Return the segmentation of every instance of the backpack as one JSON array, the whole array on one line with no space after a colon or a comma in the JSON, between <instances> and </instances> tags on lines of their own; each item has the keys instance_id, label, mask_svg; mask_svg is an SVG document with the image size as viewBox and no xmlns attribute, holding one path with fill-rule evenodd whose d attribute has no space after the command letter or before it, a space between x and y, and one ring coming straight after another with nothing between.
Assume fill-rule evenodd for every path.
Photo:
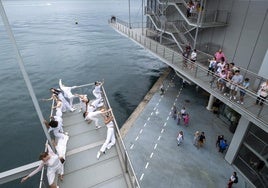
<instances>
[{"instance_id":1,"label":"backpack","mask_svg":"<svg viewBox=\"0 0 268 188\"><path fill-rule=\"evenodd\" d=\"M234 182L234 183L238 183L238 177L236 175Z\"/></svg>"}]
</instances>

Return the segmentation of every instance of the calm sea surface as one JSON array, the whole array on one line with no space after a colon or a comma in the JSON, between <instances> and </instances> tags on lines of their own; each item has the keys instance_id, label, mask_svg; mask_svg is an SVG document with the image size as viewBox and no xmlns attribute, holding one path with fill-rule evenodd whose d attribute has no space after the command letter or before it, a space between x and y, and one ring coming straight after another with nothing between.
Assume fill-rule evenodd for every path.
<instances>
[{"instance_id":1,"label":"calm sea surface","mask_svg":"<svg viewBox=\"0 0 268 188\"><path fill-rule=\"evenodd\" d=\"M113 30L108 24L108 20L113 14L128 21L128 0L86 0L82 1L76 0L62 1L24 1L3 1L4 6L27 71L38 99L50 97L49 87L58 87L57 82L61 77L64 84L71 86L91 83L97 80L105 79L105 88L119 126L123 124L140 102L165 68L164 64L137 45ZM14 51L8 38L1 19L0 21L0 78L1 82L0 89L0 149L1 153L0 162L0 172L26 164L37 160L39 153L44 150L45 136L20 72ZM131 7L132 21L141 22L141 1L131 0ZM39 101L44 117L49 118L50 103ZM0 187L35 187L32 183L19 184L18 181L10 185L0 185ZM81 91L91 93L91 88Z\"/></svg>"}]
</instances>

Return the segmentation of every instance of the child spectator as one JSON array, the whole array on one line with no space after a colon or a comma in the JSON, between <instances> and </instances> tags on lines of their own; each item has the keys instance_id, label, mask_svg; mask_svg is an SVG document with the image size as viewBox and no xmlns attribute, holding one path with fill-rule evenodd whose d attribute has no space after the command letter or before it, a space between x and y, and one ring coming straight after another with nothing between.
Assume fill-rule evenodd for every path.
<instances>
[{"instance_id":1,"label":"child spectator","mask_svg":"<svg viewBox=\"0 0 268 188\"><path fill-rule=\"evenodd\" d=\"M189 118L190 118L188 113L187 113L183 116L184 124L184 125L188 126L189 122Z\"/></svg>"},{"instance_id":2,"label":"child spectator","mask_svg":"<svg viewBox=\"0 0 268 188\"><path fill-rule=\"evenodd\" d=\"M227 75L225 70L222 70L218 75L219 77L217 81L217 88L221 91L225 90L224 89L225 84Z\"/></svg>"},{"instance_id":3,"label":"child spectator","mask_svg":"<svg viewBox=\"0 0 268 188\"><path fill-rule=\"evenodd\" d=\"M240 89L240 100L237 101L237 103L239 103L243 105L244 103L244 97L246 93L246 89L248 89L250 84L249 82L249 78L245 78L245 79Z\"/></svg>"},{"instance_id":4,"label":"child spectator","mask_svg":"<svg viewBox=\"0 0 268 188\"><path fill-rule=\"evenodd\" d=\"M183 131L179 131L177 138L178 143L178 147L179 146L184 138L183 135Z\"/></svg>"},{"instance_id":5,"label":"child spectator","mask_svg":"<svg viewBox=\"0 0 268 188\"><path fill-rule=\"evenodd\" d=\"M198 143L200 135L199 131L196 131L194 135L193 144L194 146L198 147Z\"/></svg>"},{"instance_id":6,"label":"child spectator","mask_svg":"<svg viewBox=\"0 0 268 188\"><path fill-rule=\"evenodd\" d=\"M217 64L215 57L213 57L213 58L208 60L209 62L208 70L207 77L211 72L213 76L214 71L215 72Z\"/></svg>"}]
</instances>

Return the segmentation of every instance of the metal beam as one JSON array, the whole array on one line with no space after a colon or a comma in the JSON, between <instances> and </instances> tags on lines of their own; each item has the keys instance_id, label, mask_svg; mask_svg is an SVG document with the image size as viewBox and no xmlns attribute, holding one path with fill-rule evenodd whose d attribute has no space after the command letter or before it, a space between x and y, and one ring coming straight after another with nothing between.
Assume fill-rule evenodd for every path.
<instances>
[{"instance_id":1,"label":"metal beam","mask_svg":"<svg viewBox=\"0 0 268 188\"><path fill-rule=\"evenodd\" d=\"M4 172L0 173L0 185L6 183L23 177L27 175L40 165L42 161L37 161L26 165L15 168Z\"/></svg>"}]
</instances>

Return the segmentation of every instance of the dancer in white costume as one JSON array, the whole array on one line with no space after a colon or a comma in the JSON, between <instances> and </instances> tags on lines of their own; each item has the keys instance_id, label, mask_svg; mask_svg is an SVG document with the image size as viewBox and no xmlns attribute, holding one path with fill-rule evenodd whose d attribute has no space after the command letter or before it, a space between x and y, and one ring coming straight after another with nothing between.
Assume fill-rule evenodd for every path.
<instances>
[{"instance_id":1,"label":"dancer in white costume","mask_svg":"<svg viewBox=\"0 0 268 188\"><path fill-rule=\"evenodd\" d=\"M54 135L58 142L58 140L64 138L64 132L62 126L63 125L57 122L59 121L52 120L49 122L48 123L45 119L44 122L44 124L47 126L49 134L52 131Z\"/></svg>"},{"instance_id":2,"label":"dancer in white costume","mask_svg":"<svg viewBox=\"0 0 268 188\"><path fill-rule=\"evenodd\" d=\"M64 112L68 109L70 111L74 111L74 109L70 106L69 102L65 99L60 89L50 88L49 90L52 92L52 96L48 99L44 99L42 100L48 101L54 99L55 101L55 97L61 100L63 105L62 108L62 112Z\"/></svg>"},{"instance_id":3,"label":"dancer in white costume","mask_svg":"<svg viewBox=\"0 0 268 188\"><path fill-rule=\"evenodd\" d=\"M110 149L115 143L116 139L115 141L114 129L113 116L111 115L107 117L106 116L104 122L105 122L107 129L107 134L106 139L100 150L99 152L98 150L97 157L98 160L102 153L103 154L104 154L106 149Z\"/></svg>"},{"instance_id":4,"label":"dancer in white costume","mask_svg":"<svg viewBox=\"0 0 268 188\"><path fill-rule=\"evenodd\" d=\"M71 90L75 88L77 88L77 86L68 87L63 84L62 85L62 81L60 78L59 83L59 85L60 89L64 92L64 96L69 99L70 103L70 106L73 107L73 98L76 97L76 96L72 94Z\"/></svg>"},{"instance_id":5,"label":"dancer in white costume","mask_svg":"<svg viewBox=\"0 0 268 188\"><path fill-rule=\"evenodd\" d=\"M62 117L62 115L63 109L62 111L63 107L63 104L61 100L59 99L57 99L56 102L56 106L53 107L53 109L56 109L56 116L61 117Z\"/></svg>"},{"instance_id":6,"label":"dancer in white costume","mask_svg":"<svg viewBox=\"0 0 268 188\"><path fill-rule=\"evenodd\" d=\"M65 161L66 150L67 146L67 143L69 139L69 136L65 134L63 134L63 137L59 139L58 138L57 145L55 146L58 156L63 159L65 160L62 161Z\"/></svg>"},{"instance_id":7,"label":"dancer in white costume","mask_svg":"<svg viewBox=\"0 0 268 188\"><path fill-rule=\"evenodd\" d=\"M38 168L37 168L32 172L28 175L26 177L22 178L21 183L25 182L26 180L34 175L40 171L43 167L43 166L47 166L47 175L48 181L50 188L55 188L57 187L55 183L54 182L56 175L59 175L60 180L63 180L63 165L60 160L59 156L54 153L51 148L47 143L46 146L48 150L48 152L45 152L41 153L39 159L42 160L42 161Z\"/></svg>"},{"instance_id":8,"label":"dancer in white costume","mask_svg":"<svg viewBox=\"0 0 268 188\"><path fill-rule=\"evenodd\" d=\"M89 121L88 120L91 120L95 122L96 129L102 128L101 127L100 125L99 127L98 121L99 121L97 117L97 116L101 114L101 115L111 111L111 109L107 110L102 109L102 110L91 112L85 112L83 115L85 119L85 120ZM88 122L90 123L92 121Z\"/></svg>"},{"instance_id":9,"label":"dancer in white costume","mask_svg":"<svg viewBox=\"0 0 268 188\"><path fill-rule=\"evenodd\" d=\"M95 107L95 111L98 107L99 109L101 107L105 104L102 102L102 98L99 98L95 99L95 100L91 102L91 105Z\"/></svg>"},{"instance_id":10,"label":"dancer in white costume","mask_svg":"<svg viewBox=\"0 0 268 188\"><path fill-rule=\"evenodd\" d=\"M46 125L49 130L47 131L49 132L53 131L53 133L57 141L55 145L56 151L57 149L57 155L58 153L59 157L65 159L66 150L67 144L69 138L68 134L63 132L62 123L59 122L55 120L50 120L52 121L48 122L45 120L44 119L44 124Z\"/></svg>"},{"instance_id":11,"label":"dancer in white costume","mask_svg":"<svg viewBox=\"0 0 268 188\"><path fill-rule=\"evenodd\" d=\"M105 81L101 82L96 81L95 83L95 87L93 91L93 95L97 98L95 99L101 99L101 92L102 94L101 90L101 86L105 83L103 82Z\"/></svg>"},{"instance_id":12,"label":"dancer in white costume","mask_svg":"<svg viewBox=\"0 0 268 188\"><path fill-rule=\"evenodd\" d=\"M87 95L75 94L76 97L79 97L80 104L80 108L79 112L80 112L84 113L87 109L87 106L89 102L89 98L88 100Z\"/></svg>"}]
</instances>

